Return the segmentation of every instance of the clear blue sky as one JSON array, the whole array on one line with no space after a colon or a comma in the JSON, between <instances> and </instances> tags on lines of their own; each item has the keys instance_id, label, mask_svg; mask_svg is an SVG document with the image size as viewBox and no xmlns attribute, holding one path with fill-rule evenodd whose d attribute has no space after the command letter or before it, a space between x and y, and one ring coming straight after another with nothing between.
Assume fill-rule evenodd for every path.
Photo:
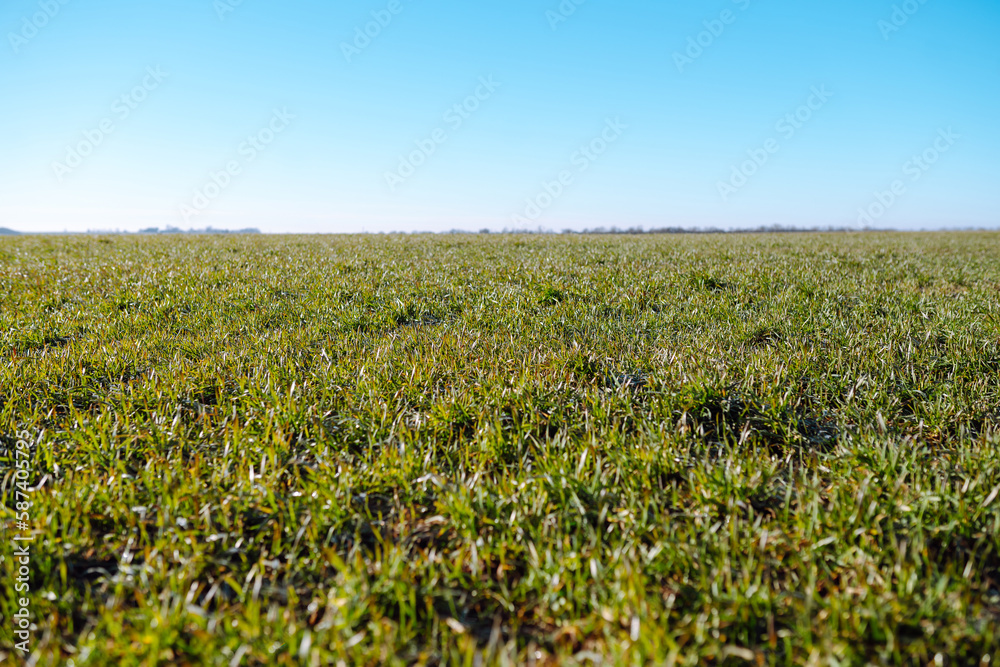
<instances>
[{"instance_id":1,"label":"clear blue sky","mask_svg":"<svg viewBox=\"0 0 1000 667\"><path fill-rule=\"evenodd\" d=\"M360 0L349 2L238 0L100 0L6 0L0 4L0 128L0 225L25 231L256 226L267 232L329 232L528 228L800 225L868 225L899 228L1000 227L1000 4L994 0L843 0L836 4L791 0L582 0L481 0L435 3L424 0Z\"/></svg>"}]
</instances>

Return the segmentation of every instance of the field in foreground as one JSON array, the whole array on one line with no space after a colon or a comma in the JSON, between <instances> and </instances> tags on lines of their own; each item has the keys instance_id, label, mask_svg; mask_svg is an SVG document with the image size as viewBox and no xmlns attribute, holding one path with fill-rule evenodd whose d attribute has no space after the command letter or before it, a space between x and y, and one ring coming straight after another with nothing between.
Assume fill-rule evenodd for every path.
<instances>
[{"instance_id":1,"label":"field in foreground","mask_svg":"<svg viewBox=\"0 0 1000 667\"><path fill-rule=\"evenodd\" d=\"M28 594L36 665L549 664L997 664L1000 654L1000 235L849 235L578 237L25 237L0 240L0 519L5 527L0 568L0 662L17 657L11 617ZM17 523L17 434L25 435L31 468L27 527ZM32 535L28 593L14 594L13 537Z\"/></svg>"}]
</instances>

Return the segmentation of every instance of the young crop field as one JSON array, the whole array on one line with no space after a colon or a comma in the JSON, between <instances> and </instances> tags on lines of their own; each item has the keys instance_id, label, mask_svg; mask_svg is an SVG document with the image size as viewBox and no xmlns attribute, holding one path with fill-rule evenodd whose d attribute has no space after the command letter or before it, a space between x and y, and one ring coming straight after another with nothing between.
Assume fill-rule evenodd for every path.
<instances>
[{"instance_id":1,"label":"young crop field","mask_svg":"<svg viewBox=\"0 0 1000 667\"><path fill-rule=\"evenodd\" d=\"M26 236L0 239L0 522L2 526L0 663L19 664L27 645L32 665L862 665L994 665L1000 663L1000 233L747 235L145 236Z\"/></svg>"}]
</instances>

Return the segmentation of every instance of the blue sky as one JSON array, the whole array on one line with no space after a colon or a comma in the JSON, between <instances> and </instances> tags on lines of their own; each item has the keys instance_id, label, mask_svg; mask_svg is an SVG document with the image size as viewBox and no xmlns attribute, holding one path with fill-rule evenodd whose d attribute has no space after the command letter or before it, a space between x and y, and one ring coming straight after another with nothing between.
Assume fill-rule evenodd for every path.
<instances>
[{"instance_id":1,"label":"blue sky","mask_svg":"<svg viewBox=\"0 0 1000 667\"><path fill-rule=\"evenodd\" d=\"M0 7L0 121L6 133L0 157L0 225L24 231L255 226L267 232L328 232L686 226L732 228L771 225L919 228L1000 227L1000 4L994 0L843 0L835 5L797 0L617 0L480 0L446 3L412 0L307 1L211 0L134 1L6 0Z\"/></svg>"}]
</instances>

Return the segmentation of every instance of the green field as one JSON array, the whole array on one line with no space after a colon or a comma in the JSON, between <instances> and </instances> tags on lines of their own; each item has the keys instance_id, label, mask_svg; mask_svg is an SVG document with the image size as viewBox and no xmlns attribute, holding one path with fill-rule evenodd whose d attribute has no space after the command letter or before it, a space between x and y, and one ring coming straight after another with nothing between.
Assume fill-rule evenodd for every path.
<instances>
[{"instance_id":1,"label":"green field","mask_svg":"<svg viewBox=\"0 0 1000 667\"><path fill-rule=\"evenodd\" d=\"M495 235L298 237L214 236L7 237L0 240L0 467L4 560L0 567L0 663L20 663L13 616L27 594L34 665L843 664L996 665L1000 656L1000 234L876 234L575 236ZM27 593L16 594L15 536L32 536ZM19 491L31 500L24 525L17 526ZM17 485L18 460L30 463L27 482Z\"/></svg>"}]
</instances>

